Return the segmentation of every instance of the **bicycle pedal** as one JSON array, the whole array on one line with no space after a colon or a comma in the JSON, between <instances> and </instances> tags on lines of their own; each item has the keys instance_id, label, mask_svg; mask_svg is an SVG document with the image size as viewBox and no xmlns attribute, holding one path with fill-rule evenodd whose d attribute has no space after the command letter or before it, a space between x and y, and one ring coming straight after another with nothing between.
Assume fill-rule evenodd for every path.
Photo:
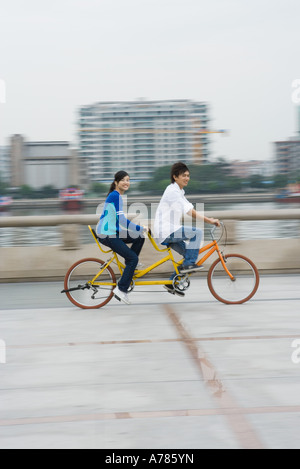
<instances>
[{"instance_id":1,"label":"bicycle pedal","mask_svg":"<svg viewBox=\"0 0 300 469\"><path fill-rule=\"evenodd\" d=\"M164 285L163 287L166 291L167 289L167 292L173 295L175 295L175 289L170 285Z\"/></svg>"}]
</instances>

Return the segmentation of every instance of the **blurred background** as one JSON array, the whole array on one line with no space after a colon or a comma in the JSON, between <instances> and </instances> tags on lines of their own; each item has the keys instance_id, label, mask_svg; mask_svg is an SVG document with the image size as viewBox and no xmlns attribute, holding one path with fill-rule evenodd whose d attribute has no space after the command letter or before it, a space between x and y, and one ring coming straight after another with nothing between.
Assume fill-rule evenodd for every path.
<instances>
[{"instance_id":1,"label":"blurred background","mask_svg":"<svg viewBox=\"0 0 300 469\"><path fill-rule=\"evenodd\" d=\"M124 169L130 173L132 185L128 195L137 201L142 194L150 205L152 196L160 196L168 183L170 165L179 160L188 163L192 175L187 194L193 194L195 202L205 203L205 210L254 209L274 210L300 207L300 83L296 61L298 32L296 18L300 8L296 2L259 2L215 1L208 3L190 0L184 4L180 1L75 1L43 3L33 0L25 3L16 0L5 3L1 17L0 107L0 208L2 217L66 214L70 211L91 215L103 199L116 170ZM60 244L60 231L55 227L5 226L0 229L0 247ZM239 238L299 237L298 220L265 220L258 223L245 221L238 229ZM79 242L88 243L89 233L82 229Z\"/></svg>"},{"instance_id":2,"label":"blurred background","mask_svg":"<svg viewBox=\"0 0 300 469\"><path fill-rule=\"evenodd\" d=\"M53 415L59 420L67 408L70 415L81 409L90 414L100 408L105 420L107 411L116 412L124 394L124 414L137 400L135 390L114 389L115 378L103 359L104 373L111 387L105 395L106 406L94 399L102 385L102 376L93 376L95 386L87 391L85 382L76 388L77 378L95 372L94 362L102 359L92 346L88 360L92 371L83 364L66 385L65 402L60 393L61 375L69 377L69 361L57 378L58 362L66 355L34 354L45 343L56 343L61 335L63 344L99 342L99 331L103 331L102 340L115 340L116 328L120 334L116 363L123 359L124 341L130 340L134 330L137 342L147 334L146 326L150 319L152 295L138 330L135 326L138 316L116 312L106 316L106 328L102 329L101 316L89 315L90 324L67 309L67 301L60 293L63 278L71 265L81 258L99 256L99 251L86 225L97 225L97 208L104 200L115 173L122 169L130 173L131 183L127 201L128 212L132 214L136 201L147 205L150 223L154 208L170 181L169 174L172 164L181 160L188 165L192 177L185 192L192 203L204 205L205 214L224 219L227 229L227 250L242 252L254 261L262 274L283 274L278 284L268 283L261 298L266 302L283 291L286 299L293 289L293 308L279 302L269 306L277 311L277 323L266 305L263 312L270 315L262 325L265 315L256 316L248 309L248 327L242 321L237 327L235 312L231 311L232 329L225 318L222 331L270 334L269 324L274 324L275 334L289 325L280 325L283 311L297 312L297 281L287 275L300 273L300 115L299 26L300 4L297 0L210 0L51 0L1 0L0 33L0 281L2 320L0 336L8 345L3 390L2 410L7 419ZM256 367L261 371L257 395L266 369L274 365L272 352L258 349ZM152 410L157 411L157 383L171 366L167 364L151 387L141 391L141 406L153 392ZM199 395L198 382L191 373L186 391L179 393L183 408L189 408L190 382L195 381L194 406L197 410ZM191 315L191 331L197 323L201 337L196 287L192 303L184 310ZM165 312L157 309L157 326L153 333L155 343L157 331L169 331ZM226 448L228 432L214 424L201 427L204 434L208 427L214 440L215 428L220 429L220 441ZM137 361L133 375L143 369L133 348L122 370L124 376L133 359ZM252 363L234 361L239 354L238 349L229 360L238 367L233 376L251 368ZM19 307L29 312L32 324L25 329L23 310L12 317L8 309ZM9 435L0 420L0 436L8 447L18 444ZM210 300L204 300L207 334L212 336L216 331L207 329L212 313ZM153 260L153 250L146 243L142 253L146 262ZM153 368L145 369L146 381L155 371L160 358L153 355ZM277 385L279 404L288 402L287 393ZM272 374L285 373L284 348L281 348L281 368ZM41 305L57 308L50 319L46 310L39 312ZM293 317L286 333L289 341L295 325ZM48 384L57 390L56 399L47 394ZM18 387L27 374L26 395ZM43 390L38 396L30 392L37 386ZM68 446L69 439L63 439L56 444ZM35 324L40 322L39 337L35 333ZM47 373L48 360L52 367L51 378ZM27 342L33 351L22 352ZM270 356L265 369L262 356ZM252 354L245 348L245 361ZM281 426L278 420L270 431ZM62 402L62 409L55 408L57 402ZM278 437L280 447L284 431ZM29 445L35 446L35 434ZM217 359L227 351L224 347ZM167 396L175 397L174 389ZM69 360L75 360L71 350ZM288 388L295 389L293 381Z\"/></svg>"}]
</instances>

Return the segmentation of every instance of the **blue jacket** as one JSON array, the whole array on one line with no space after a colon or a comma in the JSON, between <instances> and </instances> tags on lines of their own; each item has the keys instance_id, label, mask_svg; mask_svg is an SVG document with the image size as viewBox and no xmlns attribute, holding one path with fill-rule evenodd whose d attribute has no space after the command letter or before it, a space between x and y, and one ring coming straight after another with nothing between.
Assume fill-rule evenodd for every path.
<instances>
[{"instance_id":1,"label":"blue jacket","mask_svg":"<svg viewBox=\"0 0 300 469\"><path fill-rule=\"evenodd\" d=\"M123 210L123 200L121 196L118 191L115 190L109 194L105 202L104 208L97 226L96 231L99 236L115 236L124 230L141 231L144 229L140 226L136 225L125 217Z\"/></svg>"}]
</instances>

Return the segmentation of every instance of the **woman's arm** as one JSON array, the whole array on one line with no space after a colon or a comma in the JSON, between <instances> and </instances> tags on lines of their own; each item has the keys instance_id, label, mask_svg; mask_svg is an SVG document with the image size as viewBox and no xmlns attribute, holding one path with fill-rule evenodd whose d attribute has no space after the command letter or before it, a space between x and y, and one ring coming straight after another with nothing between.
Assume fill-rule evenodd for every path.
<instances>
[{"instance_id":1,"label":"woman's arm","mask_svg":"<svg viewBox=\"0 0 300 469\"><path fill-rule=\"evenodd\" d=\"M122 198L119 194L116 199L115 202L116 213L119 225L121 227L124 229L129 229L133 231L143 231L143 227L139 225L134 224L133 222L127 219L124 213L123 208L123 202Z\"/></svg>"}]
</instances>

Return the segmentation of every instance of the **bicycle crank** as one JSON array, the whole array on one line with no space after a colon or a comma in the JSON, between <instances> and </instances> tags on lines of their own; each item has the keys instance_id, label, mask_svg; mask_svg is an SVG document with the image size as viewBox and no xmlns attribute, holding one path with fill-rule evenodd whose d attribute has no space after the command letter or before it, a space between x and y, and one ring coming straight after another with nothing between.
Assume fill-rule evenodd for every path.
<instances>
[{"instance_id":1,"label":"bicycle crank","mask_svg":"<svg viewBox=\"0 0 300 469\"><path fill-rule=\"evenodd\" d=\"M73 291L79 290L90 289L91 287L90 285L86 284L84 285L79 285L76 287L74 287L69 289L65 289L60 292L62 293L67 293Z\"/></svg>"},{"instance_id":2,"label":"bicycle crank","mask_svg":"<svg viewBox=\"0 0 300 469\"><path fill-rule=\"evenodd\" d=\"M190 280L188 276L188 275L177 274L173 279L173 286L175 290L182 292L188 289L190 285Z\"/></svg>"}]
</instances>

